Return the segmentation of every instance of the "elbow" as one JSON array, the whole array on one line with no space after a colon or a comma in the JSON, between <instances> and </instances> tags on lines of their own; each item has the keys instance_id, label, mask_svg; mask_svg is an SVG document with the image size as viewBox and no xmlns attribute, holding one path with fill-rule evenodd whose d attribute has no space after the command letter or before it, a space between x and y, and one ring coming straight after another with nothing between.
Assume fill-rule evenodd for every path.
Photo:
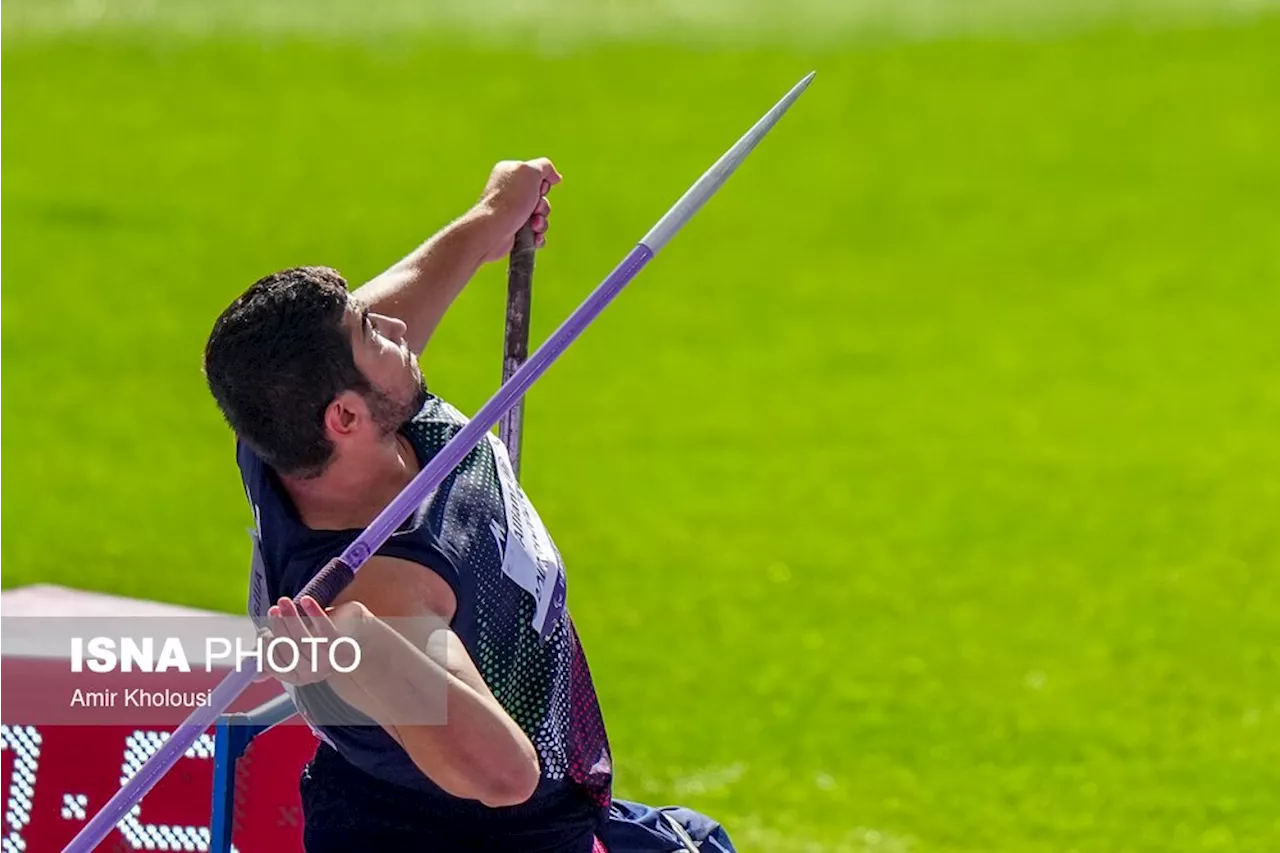
<instances>
[{"instance_id":1,"label":"elbow","mask_svg":"<svg viewBox=\"0 0 1280 853\"><path fill-rule=\"evenodd\" d=\"M497 755L488 750L457 752L444 761L437 747L429 756L414 754L415 750L409 753L422 772L448 793L460 798L478 801L487 807L496 808L520 805L531 798L539 785L541 774L538 758L531 744L526 740L518 747Z\"/></svg>"},{"instance_id":2,"label":"elbow","mask_svg":"<svg viewBox=\"0 0 1280 853\"><path fill-rule=\"evenodd\" d=\"M481 784L478 799L485 805L492 808L515 806L528 801L534 794L540 781L540 769L536 755L531 753L520 760L511 761L509 765L489 774Z\"/></svg>"}]
</instances>

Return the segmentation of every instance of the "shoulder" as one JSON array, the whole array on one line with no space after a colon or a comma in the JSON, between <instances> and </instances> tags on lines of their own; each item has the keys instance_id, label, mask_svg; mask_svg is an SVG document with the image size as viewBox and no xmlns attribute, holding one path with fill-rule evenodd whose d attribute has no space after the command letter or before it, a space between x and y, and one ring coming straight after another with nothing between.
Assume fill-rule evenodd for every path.
<instances>
[{"instance_id":1,"label":"shoulder","mask_svg":"<svg viewBox=\"0 0 1280 853\"><path fill-rule=\"evenodd\" d=\"M338 598L338 602L359 601L376 616L386 619L408 619L435 618L447 623L454 617L457 609L457 598L453 587L444 577L438 566L421 561L376 554L361 566L354 579Z\"/></svg>"},{"instance_id":2,"label":"shoulder","mask_svg":"<svg viewBox=\"0 0 1280 853\"><path fill-rule=\"evenodd\" d=\"M270 514L286 510L276 491L276 487L270 467L243 439L236 438L236 459L246 497L254 511L255 525L261 535L261 515L265 509Z\"/></svg>"},{"instance_id":3,"label":"shoulder","mask_svg":"<svg viewBox=\"0 0 1280 853\"><path fill-rule=\"evenodd\" d=\"M251 489L251 483L255 483L262 474L264 465L261 459L243 440L237 437L235 443L235 454L237 465L240 471L242 481L247 491Z\"/></svg>"},{"instance_id":4,"label":"shoulder","mask_svg":"<svg viewBox=\"0 0 1280 853\"><path fill-rule=\"evenodd\" d=\"M236 439L236 458L245 495L253 513L254 531L260 540L271 539L262 543L269 546L293 537L300 529L291 506L269 465L250 447L242 440Z\"/></svg>"},{"instance_id":5,"label":"shoulder","mask_svg":"<svg viewBox=\"0 0 1280 853\"><path fill-rule=\"evenodd\" d=\"M236 457L246 498L252 514L253 564L252 569L253 597L270 602L283 595L294 596L309 579L304 567L317 563L315 572L332 557L340 553L343 546L323 541L324 537L314 535L297 520L287 499L281 492L270 466L244 441L238 439L236 443ZM251 611L258 607L251 600Z\"/></svg>"}]
</instances>

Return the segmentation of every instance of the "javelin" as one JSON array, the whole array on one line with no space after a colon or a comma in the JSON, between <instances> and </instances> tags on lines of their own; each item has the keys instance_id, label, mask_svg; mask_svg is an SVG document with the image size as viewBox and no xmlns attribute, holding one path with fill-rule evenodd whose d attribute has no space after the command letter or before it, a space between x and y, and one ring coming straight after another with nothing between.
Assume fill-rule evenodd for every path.
<instances>
[{"instance_id":1,"label":"javelin","mask_svg":"<svg viewBox=\"0 0 1280 853\"><path fill-rule=\"evenodd\" d=\"M326 564L294 600L310 595L323 606L330 604L353 579L356 571L392 534L416 506L434 491L544 372L695 213L717 191L813 80L814 72L805 76L715 163L693 185L574 312L502 386L481 409L339 556ZM64 849L64 853L90 853L234 701L255 679L255 669L235 670L213 690L208 704L196 709Z\"/></svg>"},{"instance_id":2,"label":"javelin","mask_svg":"<svg viewBox=\"0 0 1280 853\"><path fill-rule=\"evenodd\" d=\"M535 250L535 236L530 225L526 223L516 234L509 258L508 290L502 371L502 380L505 384L528 358L532 278ZM499 436L508 451L516 479L520 477L524 401L521 397L501 418L499 425Z\"/></svg>"}]
</instances>

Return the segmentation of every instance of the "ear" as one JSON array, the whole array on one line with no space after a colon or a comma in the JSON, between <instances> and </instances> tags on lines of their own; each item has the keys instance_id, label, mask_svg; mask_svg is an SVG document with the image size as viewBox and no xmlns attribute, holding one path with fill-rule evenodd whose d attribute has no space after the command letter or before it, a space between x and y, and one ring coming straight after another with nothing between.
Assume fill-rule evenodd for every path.
<instances>
[{"instance_id":1,"label":"ear","mask_svg":"<svg viewBox=\"0 0 1280 853\"><path fill-rule=\"evenodd\" d=\"M347 390L337 395L324 412L324 423L326 434L331 441L338 442L356 435L370 420L370 412L363 398L357 392Z\"/></svg>"}]
</instances>

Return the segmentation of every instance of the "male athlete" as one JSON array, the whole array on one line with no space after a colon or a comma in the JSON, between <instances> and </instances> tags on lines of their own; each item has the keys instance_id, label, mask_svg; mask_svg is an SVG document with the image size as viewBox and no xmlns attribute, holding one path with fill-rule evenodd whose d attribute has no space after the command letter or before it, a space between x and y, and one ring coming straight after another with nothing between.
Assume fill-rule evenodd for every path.
<instances>
[{"instance_id":1,"label":"male athlete","mask_svg":"<svg viewBox=\"0 0 1280 853\"><path fill-rule=\"evenodd\" d=\"M545 194L562 179L549 160L498 163L475 206L385 273L353 292L332 268L300 266L257 281L220 315L207 342L204 365L211 393L237 437L237 460L256 523L250 609L254 619L280 637L351 636L362 648L361 664L350 672L302 667L281 679L322 741L300 780L307 851L505 851L570 853L733 849L723 828L688 809L657 809L613 799L611 753L587 662L565 604L564 565L545 527L514 477L506 449L489 434L365 564L331 608L290 600L360 533L467 421L459 412L426 390L417 359L455 297L484 263L506 259L518 228L530 222L537 247L545 245L550 207ZM438 721L421 712L442 698L446 713Z\"/></svg>"}]
</instances>

